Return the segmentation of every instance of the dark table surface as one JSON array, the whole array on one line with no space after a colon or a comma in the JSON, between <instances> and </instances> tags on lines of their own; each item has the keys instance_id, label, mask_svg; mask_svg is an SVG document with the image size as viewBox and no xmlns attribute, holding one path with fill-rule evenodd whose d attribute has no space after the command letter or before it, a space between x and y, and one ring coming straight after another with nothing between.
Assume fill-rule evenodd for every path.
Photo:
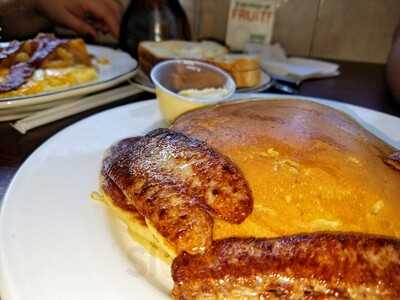
<instances>
[{"instance_id":1,"label":"dark table surface","mask_svg":"<svg viewBox=\"0 0 400 300\"><path fill-rule=\"evenodd\" d=\"M400 116L400 107L390 95L385 82L384 65L375 64L344 62L338 62L341 66L341 75L337 77L326 79L308 81L303 83L300 88L300 95L312 96L336 100L361 106L388 113L393 115ZM7 188L13 176L24 161L34 150L46 140L60 130L86 117L107 109L140 100L155 98L152 94L145 93L99 108L94 109L38 128L28 132L26 135L22 135L17 132L6 122L0 124L0 199L2 199Z\"/></svg>"}]
</instances>

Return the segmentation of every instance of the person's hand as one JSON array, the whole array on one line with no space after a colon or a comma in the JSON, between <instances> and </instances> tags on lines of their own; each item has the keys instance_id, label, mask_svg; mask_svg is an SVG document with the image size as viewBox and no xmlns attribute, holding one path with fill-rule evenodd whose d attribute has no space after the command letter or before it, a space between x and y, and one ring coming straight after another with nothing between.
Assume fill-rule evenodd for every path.
<instances>
[{"instance_id":1,"label":"person's hand","mask_svg":"<svg viewBox=\"0 0 400 300\"><path fill-rule=\"evenodd\" d=\"M122 6L115 0L34 0L34 6L38 11L46 16L50 21L70 28L79 34L85 35L96 36L97 31L104 33L110 32L115 38L118 38L120 23L122 12Z\"/></svg>"}]
</instances>

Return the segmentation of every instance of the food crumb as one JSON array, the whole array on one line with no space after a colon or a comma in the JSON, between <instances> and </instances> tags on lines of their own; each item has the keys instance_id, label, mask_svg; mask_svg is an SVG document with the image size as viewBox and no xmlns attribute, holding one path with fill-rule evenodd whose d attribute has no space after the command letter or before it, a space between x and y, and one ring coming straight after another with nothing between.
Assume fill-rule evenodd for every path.
<instances>
[{"instance_id":1,"label":"food crumb","mask_svg":"<svg viewBox=\"0 0 400 300\"><path fill-rule=\"evenodd\" d=\"M357 157L349 156L348 159L349 161L354 163L355 164L359 165L360 163L359 159L355 158Z\"/></svg>"},{"instance_id":2,"label":"food crumb","mask_svg":"<svg viewBox=\"0 0 400 300\"><path fill-rule=\"evenodd\" d=\"M100 193L96 192L92 192L90 195L90 198L95 201L99 201L102 202L104 201L103 197Z\"/></svg>"},{"instance_id":3,"label":"food crumb","mask_svg":"<svg viewBox=\"0 0 400 300\"><path fill-rule=\"evenodd\" d=\"M267 150L267 154L271 157L277 157L279 156L279 152L277 151L273 148L268 148Z\"/></svg>"},{"instance_id":4,"label":"food crumb","mask_svg":"<svg viewBox=\"0 0 400 300\"><path fill-rule=\"evenodd\" d=\"M377 215L382 209L384 206L384 202L381 200L377 201L372 207L371 212L373 215Z\"/></svg>"},{"instance_id":5,"label":"food crumb","mask_svg":"<svg viewBox=\"0 0 400 300\"><path fill-rule=\"evenodd\" d=\"M316 219L311 222L311 224L312 228L319 229L327 229L331 230L339 227L340 225L341 227L341 222L338 220L319 219Z\"/></svg>"},{"instance_id":6,"label":"food crumb","mask_svg":"<svg viewBox=\"0 0 400 300\"><path fill-rule=\"evenodd\" d=\"M110 62L108 58L103 57L99 57L97 60L98 63L104 65L110 64Z\"/></svg>"}]
</instances>

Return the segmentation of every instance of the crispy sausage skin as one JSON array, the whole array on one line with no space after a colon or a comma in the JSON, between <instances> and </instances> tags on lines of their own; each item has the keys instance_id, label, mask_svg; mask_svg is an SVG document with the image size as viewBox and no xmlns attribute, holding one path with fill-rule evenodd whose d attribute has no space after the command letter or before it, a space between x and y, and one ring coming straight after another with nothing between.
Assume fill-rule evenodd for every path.
<instances>
[{"instance_id":1,"label":"crispy sausage skin","mask_svg":"<svg viewBox=\"0 0 400 300\"><path fill-rule=\"evenodd\" d=\"M213 218L218 217L228 222L237 224L242 222L251 213L253 206L253 201L250 190L242 174L230 160L208 147L205 143L168 129L157 129L142 137L129 138L121 141L112 147L104 159L102 173L104 177L111 180L123 193L127 202L125 206L133 205L141 215L145 217L157 230L175 249L178 254L182 251L186 251L190 253L201 253L211 245L213 229Z\"/></svg>"},{"instance_id":2,"label":"crispy sausage skin","mask_svg":"<svg viewBox=\"0 0 400 300\"><path fill-rule=\"evenodd\" d=\"M331 298L348 299L400 299L400 241L383 237L359 234L314 233L273 239L233 238L214 241L211 248L203 255L191 255L184 252L173 261L172 273L175 284L172 294L174 299L310 299L327 299Z\"/></svg>"}]
</instances>

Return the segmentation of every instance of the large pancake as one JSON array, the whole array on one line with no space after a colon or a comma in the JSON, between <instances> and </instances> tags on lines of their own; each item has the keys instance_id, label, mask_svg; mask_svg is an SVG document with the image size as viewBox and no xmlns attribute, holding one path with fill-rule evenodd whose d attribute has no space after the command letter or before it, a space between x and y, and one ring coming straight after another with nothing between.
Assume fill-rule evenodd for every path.
<instances>
[{"instance_id":1,"label":"large pancake","mask_svg":"<svg viewBox=\"0 0 400 300\"><path fill-rule=\"evenodd\" d=\"M208 248L213 240L234 237L249 237L270 238L310 232L356 232L400 238L400 155L391 147L364 129L352 118L341 112L323 105L301 100L260 100L209 107L192 111L178 118L171 128L154 131L145 136L126 139L114 145L107 153L102 168L100 198L127 224L132 237L143 245L152 253L169 262L182 251L201 252ZM231 192L240 192L238 199ZM215 187L219 193L214 195Z\"/></svg>"},{"instance_id":2,"label":"large pancake","mask_svg":"<svg viewBox=\"0 0 400 300\"><path fill-rule=\"evenodd\" d=\"M125 139L114 144L105 155L100 178L100 197L128 226L129 233L151 253L172 264L172 276L174 280L172 295L174 299L345 299L399 299L400 265L400 153L361 127L355 120L343 113L323 105L299 100L241 102L196 110L179 117L170 129L157 129L143 136Z\"/></svg>"},{"instance_id":3,"label":"large pancake","mask_svg":"<svg viewBox=\"0 0 400 300\"><path fill-rule=\"evenodd\" d=\"M206 142L211 147L231 159L242 172L252 191L254 202L253 212L240 224L232 224L215 218L214 231L214 239L236 236L263 237L273 237L303 232L332 231L345 232L349 231L378 234L400 238L400 173L393 164L389 166L385 161L395 150L364 129L354 120L345 114L329 107L307 101L293 100L251 101L206 108L190 112L178 118L171 129Z\"/></svg>"}]
</instances>

